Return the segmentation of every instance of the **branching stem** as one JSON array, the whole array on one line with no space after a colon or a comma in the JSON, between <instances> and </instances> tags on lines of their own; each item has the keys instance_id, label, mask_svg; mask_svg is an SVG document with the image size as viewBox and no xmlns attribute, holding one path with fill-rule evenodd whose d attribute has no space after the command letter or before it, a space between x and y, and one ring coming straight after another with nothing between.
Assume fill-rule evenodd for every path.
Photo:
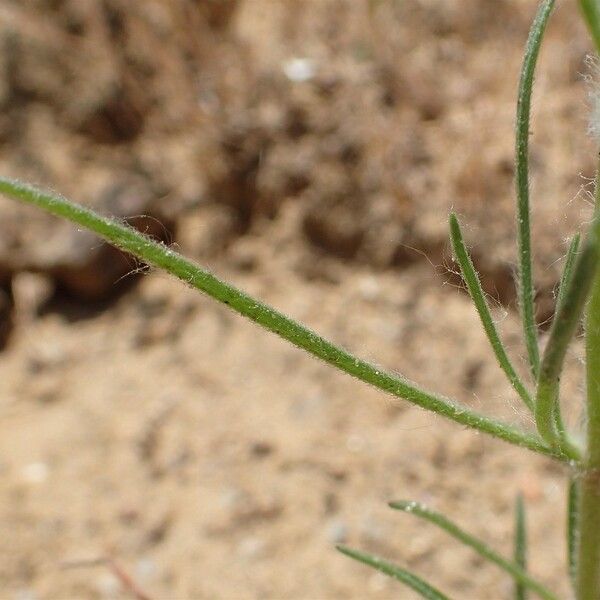
<instances>
[{"instance_id":1,"label":"branching stem","mask_svg":"<svg viewBox=\"0 0 600 600\"><path fill-rule=\"evenodd\" d=\"M0 193L38 207L89 229L116 246L149 264L167 271L193 287L207 294L258 324L311 354L366 383L465 426L481 431L511 443L567 462L571 457L558 448L551 448L537 436L482 415L441 396L423 390L402 377L385 371L356 357L281 313L219 279L190 260L122 223L99 215L91 210L52 193L43 192L32 186L7 178L0 178Z\"/></svg>"}]
</instances>

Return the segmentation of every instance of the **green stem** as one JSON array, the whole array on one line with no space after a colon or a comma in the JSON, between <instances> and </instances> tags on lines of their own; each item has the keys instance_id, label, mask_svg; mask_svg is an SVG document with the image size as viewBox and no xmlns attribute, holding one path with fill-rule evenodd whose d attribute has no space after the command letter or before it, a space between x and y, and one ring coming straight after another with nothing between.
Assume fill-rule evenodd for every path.
<instances>
[{"instance_id":1,"label":"green stem","mask_svg":"<svg viewBox=\"0 0 600 600\"><path fill-rule=\"evenodd\" d=\"M357 378L382 390L465 426L481 431L516 445L565 461L570 458L559 449L550 447L537 436L479 414L444 397L424 391L402 377L385 371L354 356L279 312L219 279L190 260L122 223L99 215L92 211L57 195L41 191L34 187L6 178L0 178L0 193L43 209L89 229L116 246L149 264L165 270L191 286L207 294L258 324L316 357Z\"/></svg>"},{"instance_id":2,"label":"green stem","mask_svg":"<svg viewBox=\"0 0 600 600\"><path fill-rule=\"evenodd\" d=\"M454 253L470 295L478 313L483 327L498 362L511 384L528 408L533 412L534 407L532 398L514 368L503 345L493 320L478 276L467 250L456 214L452 213L449 218L451 239Z\"/></svg>"},{"instance_id":3,"label":"green stem","mask_svg":"<svg viewBox=\"0 0 600 600\"><path fill-rule=\"evenodd\" d=\"M600 52L600 2L597 0L579 0L580 8L594 42L597 52Z\"/></svg>"},{"instance_id":4,"label":"green stem","mask_svg":"<svg viewBox=\"0 0 600 600\"><path fill-rule=\"evenodd\" d=\"M577 567L576 600L597 600L600 592L600 485L598 477L598 471L588 470L582 477L580 485L580 502L579 506L580 528Z\"/></svg>"},{"instance_id":5,"label":"green stem","mask_svg":"<svg viewBox=\"0 0 600 600\"><path fill-rule=\"evenodd\" d=\"M516 123L516 168L517 218L519 297L525 339L530 366L534 379L537 379L540 360L535 315L531 249L528 147L529 142L531 101L534 74L543 35L554 5L554 0L544 0L540 5L529 34L519 84Z\"/></svg>"},{"instance_id":6,"label":"green stem","mask_svg":"<svg viewBox=\"0 0 600 600\"><path fill-rule=\"evenodd\" d=\"M567 511L567 556L568 560L567 565L569 575L573 589L576 590L577 572L577 551L579 540L579 485L576 478L572 477L569 481Z\"/></svg>"},{"instance_id":7,"label":"green stem","mask_svg":"<svg viewBox=\"0 0 600 600\"><path fill-rule=\"evenodd\" d=\"M587 449L583 470L579 478L579 541L577 567L577 583L576 587L578 600L597 600L600 593L600 269L596 273L587 310L586 329L587 418Z\"/></svg>"},{"instance_id":8,"label":"green stem","mask_svg":"<svg viewBox=\"0 0 600 600\"><path fill-rule=\"evenodd\" d=\"M578 539L576 593L578 600L596 600L600 593L600 268L597 266L594 272L590 297L587 305L585 327L586 359L586 407L587 411L586 452L578 479L579 508L578 513L579 534ZM600 171L600 167L596 177L594 222L589 236L591 241L600 247Z\"/></svg>"}]
</instances>

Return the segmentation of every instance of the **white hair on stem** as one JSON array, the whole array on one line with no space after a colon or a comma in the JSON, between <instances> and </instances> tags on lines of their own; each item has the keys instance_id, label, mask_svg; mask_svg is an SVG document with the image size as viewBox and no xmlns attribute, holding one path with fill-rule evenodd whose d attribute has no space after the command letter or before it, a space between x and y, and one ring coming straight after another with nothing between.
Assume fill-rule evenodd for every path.
<instances>
[{"instance_id":1,"label":"white hair on stem","mask_svg":"<svg viewBox=\"0 0 600 600\"><path fill-rule=\"evenodd\" d=\"M583 78L587 85L588 89L589 114L588 133L596 142L600 144L600 58L595 55L588 55L584 61L588 72L583 74Z\"/></svg>"}]
</instances>

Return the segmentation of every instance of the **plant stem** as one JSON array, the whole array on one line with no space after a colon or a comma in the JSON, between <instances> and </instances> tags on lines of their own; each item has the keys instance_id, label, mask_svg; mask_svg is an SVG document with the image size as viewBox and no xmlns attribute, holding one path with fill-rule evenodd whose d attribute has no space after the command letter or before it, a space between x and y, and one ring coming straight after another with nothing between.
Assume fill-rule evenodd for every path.
<instances>
[{"instance_id":1,"label":"plant stem","mask_svg":"<svg viewBox=\"0 0 600 600\"><path fill-rule=\"evenodd\" d=\"M587 449L583 471L579 479L579 541L577 567L577 600L597 600L600 590L600 271L597 270L587 311L586 328L586 364L587 386Z\"/></svg>"},{"instance_id":2,"label":"plant stem","mask_svg":"<svg viewBox=\"0 0 600 600\"><path fill-rule=\"evenodd\" d=\"M189 285L205 293L268 330L342 371L395 396L463 425L486 433L516 445L565 461L573 458L558 448L551 448L537 436L482 415L445 397L427 392L398 375L386 372L378 367L356 357L288 317L219 279L190 260L122 223L102 216L87 208L61 197L11 179L0 177L0 193L43 209L89 229L119 248L139 258L146 263L165 270Z\"/></svg>"},{"instance_id":3,"label":"plant stem","mask_svg":"<svg viewBox=\"0 0 600 600\"><path fill-rule=\"evenodd\" d=\"M575 477L571 477L568 490L567 515L567 567L573 590L576 590L577 574L577 554L579 535L579 484Z\"/></svg>"},{"instance_id":4,"label":"plant stem","mask_svg":"<svg viewBox=\"0 0 600 600\"><path fill-rule=\"evenodd\" d=\"M516 176L515 180L517 196L518 281L518 292L524 332L530 366L533 377L537 379L540 360L535 315L531 249L528 148L530 131L530 118L531 102L534 74L543 35L554 4L554 0L544 0L540 5L529 33L519 84L516 123Z\"/></svg>"},{"instance_id":5,"label":"plant stem","mask_svg":"<svg viewBox=\"0 0 600 600\"><path fill-rule=\"evenodd\" d=\"M579 501L578 522L579 526L576 593L578 600L596 600L600 593L600 269L597 266L586 311L585 333L586 349L586 407L587 411L586 452L578 479L578 489ZM600 245L600 228L597 224L600 220L600 163L596 179L594 224L589 236L596 245Z\"/></svg>"}]
</instances>

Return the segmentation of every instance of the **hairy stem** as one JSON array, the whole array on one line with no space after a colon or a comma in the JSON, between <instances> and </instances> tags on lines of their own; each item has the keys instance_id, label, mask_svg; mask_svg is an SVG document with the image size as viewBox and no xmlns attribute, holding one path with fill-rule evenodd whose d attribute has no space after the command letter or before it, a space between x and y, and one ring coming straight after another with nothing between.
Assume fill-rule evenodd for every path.
<instances>
[{"instance_id":1,"label":"hairy stem","mask_svg":"<svg viewBox=\"0 0 600 600\"><path fill-rule=\"evenodd\" d=\"M600 591L600 268L596 265L589 301L587 305L585 327L586 357L586 409L587 413L586 452L578 479L579 508L578 513L578 543L576 593L578 600L596 600ZM590 240L600 247L600 167L596 177L594 222L589 236Z\"/></svg>"},{"instance_id":2,"label":"hairy stem","mask_svg":"<svg viewBox=\"0 0 600 600\"><path fill-rule=\"evenodd\" d=\"M600 589L600 271L597 270L587 310L586 327L586 364L587 386L587 449L583 469L579 479L579 541L577 565L577 583L576 587L578 600L597 600Z\"/></svg>"},{"instance_id":3,"label":"hairy stem","mask_svg":"<svg viewBox=\"0 0 600 600\"><path fill-rule=\"evenodd\" d=\"M579 540L579 484L576 478L572 477L569 483L567 503L567 568L573 589L575 590L577 578L577 551Z\"/></svg>"},{"instance_id":4,"label":"hairy stem","mask_svg":"<svg viewBox=\"0 0 600 600\"><path fill-rule=\"evenodd\" d=\"M558 448L551 448L537 436L479 414L444 397L423 390L400 376L384 371L376 366L356 357L281 313L219 279L193 262L160 243L115 220L101 216L90 210L57 195L41 191L34 187L8 178L0 178L0 193L21 201L41 208L55 215L60 216L91 230L114 245L128 252L149 264L167 271L193 287L205 293L258 324L318 358L368 384L463 425L486 433L516 445L565 461L571 458Z\"/></svg>"}]
</instances>

